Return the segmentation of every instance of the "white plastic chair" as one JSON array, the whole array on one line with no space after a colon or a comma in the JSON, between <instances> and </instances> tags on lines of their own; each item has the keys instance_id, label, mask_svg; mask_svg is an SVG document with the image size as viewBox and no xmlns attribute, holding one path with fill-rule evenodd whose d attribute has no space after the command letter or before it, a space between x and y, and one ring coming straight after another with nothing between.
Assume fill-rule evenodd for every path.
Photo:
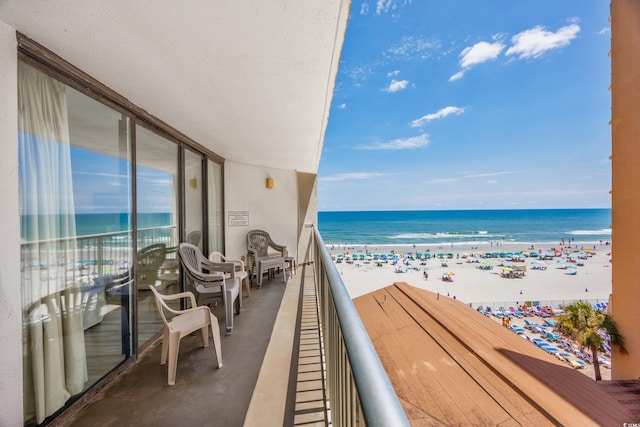
<instances>
[{"instance_id":1,"label":"white plastic chair","mask_svg":"<svg viewBox=\"0 0 640 427\"><path fill-rule=\"evenodd\" d=\"M252 268L256 267L257 287L260 288L262 284L262 275L267 271L277 268L281 268L283 272L283 283L287 282L286 264L285 260L286 254L286 246L275 243L267 232L262 230L250 230L247 235L247 248L249 257L252 262ZM275 249L280 255L274 256L269 254L269 248Z\"/></svg>"},{"instance_id":2,"label":"white plastic chair","mask_svg":"<svg viewBox=\"0 0 640 427\"><path fill-rule=\"evenodd\" d=\"M244 261L240 260L235 260L227 258L219 251L214 251L209 254L209 260L213 262L230 262L234 263L236 267L235 276L240 281L241 285L243 284L248 296L250 296L250 284L248 278L248 274L245 268ZM240 286L240 304L242 307L242 286Z\"/></svg>"},{"instance_id":3,"label":"white plastic chair","mask_svg":"<svg viewBox=\"0 0 640 427\"><path fill-rule=\"evenodd\" d=\"M184 292L168 295L164 295L158 292L154 285L148 285L155 297L157 307L163 321L164 325L161 354L161 365L166 364L168 355L169 364L168 369L168 385L175 385L175 381L180 340L194 331L200 330L203 346L208 348L208 329L211 328L217 365L218 369L223 366L222 361L221 345L219 324L217 319L206 306L196 306L195 296L190 292ZM176 310L168 306L166 301L174 300L188 297L192 307L184 310ZM169 321L165 314L165 310L175 315Z\"/></svg>"},{"instance_id":4,"label":"white plastic chair","mask_svg":"<svg viewBox=\"0 0 640 427\"><path fill-rule=\"evenodd\" d=\"M178 251L181 263L186 274L192 283L196 294L198 305L208 304L219 300L223 301L225 309L225 320L226 334L231 335L233 331L233 323L234 305L236 309L236 313L240 313L239 281L235 274L235 264L231 262L211 262L202 254L197 246L187 243L180 243Z\"/></svg>"}]
</instances>

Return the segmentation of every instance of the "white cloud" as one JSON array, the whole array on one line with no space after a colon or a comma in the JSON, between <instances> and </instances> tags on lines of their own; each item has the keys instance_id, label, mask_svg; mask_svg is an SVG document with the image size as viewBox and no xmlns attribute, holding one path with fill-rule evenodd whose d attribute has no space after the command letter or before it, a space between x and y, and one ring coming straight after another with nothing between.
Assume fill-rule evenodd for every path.
<instances>
[{"instance_id":1,"label":"white cloud","mask_svg":"<svg viewBox=\"0 0 640 427\"><path fill-rule=\"evenodd\" d=\"M363 172L348 172L350 173L345 173L324 177L319 177L318 180L321 181L333 181L356 180L363 180L381 177L385 175L381 173Z\"/></svg>"},{"instance_id":2,"label":"white cloud","mask_svg":"<svg viewBox=\"0 0 640 427\"><path fill-rule=\"evenodd\" d=\"M462 178L476 178L489 177L503 175L511 174L514 172L510 171L502 171L498 172L482 173L476 174L472 174L466 175Z\"/></svg>"},{"instance_id":3,"label":"white cloud","mask_svg":"<svg viewBox=\"0 0 640 427\"><path fill-rule=\"evenodd\" d=\"M459 79L463 77L464 75L464 71L459 71L461 72L456 73L450 77L448 81L454 81Z\"/></svg>"},{"instance_id":4,"label":"white cloud","mask_svg":"<svg viewBox=\"0 0 640 427\"><path fill-rule=\"evenodd\" d=\"M387 77L390 77L399 75L400 71L399 70L395 70L391 72L389 72L387 73Z\"/></svg>"},{"instance_id":5,"label":"white cloud","mask_svg":"<svg viewBox=\"0 0 640 427\"><path fill-rule=\"evenodd\" d=\"M499 41L492 43L482 41L470 47L466 47L460 54L461 58L460 63L463 69L497 58L505 47L504 44Z\"/></svg>"},{"instance_id":6,"label":"white cloud","mask_svg":"<svg viewBox=\"0 0 640 427\"><path fill-rule=\"evenodd\" d=\"M399 5L401 6L405 6L412 3L413 0L404 0L400 2L397 0L376 0L376 15L380 15L386 13L397 10ZM366 15L369 11L369 5L366 1L361 4L360 13L362 15ZM392 16L396 16L393 13Z\"/></svg>"},{"instance_id":7,"label":"white cloud","mask_svg":"<svg viewBox=\"0 0 640 427\"><path fill-rule=\"evenodd\" d=\"M347 103L342 103L338 105L338 109L345 109L347 105L345 104Z\"/></svg>"},{"instance_id":8,"label":"white cloud","mask_svg":"<svg viewBox=\"0 0 640 427\"><path fill-rule=\"evenodd\" d=\"M399 44L384 51L383 54L388 57L394 57L397 59L415 59L413 58L426 59L431 57L432 53L437 51L440 49L441 45L440 41L436 39L431 39L431 40L415 38L412 36L407 36L402 38Z\"/></svg>"},{"instance_id":9,"label":"white cloud","mask_svg":"<svg viewBox=\"0 0 640 427\"><path fill-rule=\"evenodd\" d=\"M362 150L396 150L415 149L424 147L430 144L429 135L425 133L418 136L406 138L400 138L384 142L378 142L373 144L360 146L355 148Z\"/></svg>"},{"instance_id":10,"label":"white cloud","mask_svg":"<svg viewBox=\"0 0 640 427\"><path fill-rule=\"evenodd\" d=\"M529 29L513 36L512 41L513 45L505 52L505 55L517 55L519 59L534 58L539 57L549 50L563 47L569 44L576 37L580 30L580 26L576 24L572 24L561 28L556 32L551 32L540 26Z\"/></svg>"},{"instance_id":11,"label":"white cloud","mask_svg":"<svg viewBox=\"0 0 640 427\"><path fill-rule=\"evenodd\" d=\"M487 177L491 177L503 175L513 174L513 171L501 171L497 172L489 172L485 173L469 174L461 176L455 177L439 178L430 180L423 182L426 184L441 183L445 183L456 182L468 179L474 179ZM494 184L499 181L490 179L486 182L489 184Z\"/></svg>"},{"instance_id":12,"label":"white cloud","mask_svg":"<svg viewBox=\"0 0 640 427\"><path fill-rule=\"evenodd\" d=\"M500 33L492 37L496 42L492 43L483 41L467 47L463 49L459 55L461 58L460 63L462 70L452 75L448 81L450 82L458 80L463 77L466 70L475 65L496 59L501 53L505 47L501 40L503 36Z\"/></svg>"},{"instance_id":13,"label":"white cloud","mask_svg":"<svg viewBox=\"0 0 640 427\"><path fill-rule=\"evenodd\" d=\"M604 27L597 33L600 35L610 35L611 31L611 27L609 26L605 27Z\"/></svg>"},{"instance_id":14,"label":"white cloud","mask_svg":"<svg viewBox=\"0 0 640 427\"><path fill-rule=\"evenodd\" d=\"M460 179L458 178L439 178L441 179L436 179L430 180L423 182L426 184L430 184L447 183L460 181Z\"/></svg>"},{"instance_id":15,"label":"white cloud","mask_svg":"<svg viewBox=\"0 0 640 427\"><path fill-rule=\"evenodd\" d=\"M396 8L395 3L393 0L377 0L376 5L376 14L379 15L382 13L385 13Z\"/></svg>"},{"instance_id":16,"label":"white cloud","mask_svg":"<svg viewBox=\"0 0 640 427\"><path fill-rule=\"evenodd\" d=\"M383 90L386 92L391 93L398 92L398 91L406 89L408 85L409 81L407 80L402 80L400 81L393 79L389 86Z\"/></svg>"},{"instance_id":17,"label":"white cloud","mask_svg":"<svg viewBox=\"0 0 640 427\"><path fill-rule=\"evenodd\" d=\"M421 127L427 122L437 119L445 117L452 114L459 115L464 112L464 108L460 107L448 106L441 109L435 113L431 113L414 120L411 123L411 127Z\"/></svg>"},{"instance_id":18,"label":"white cloud","mask_svg":"<svg viewBox=\"0 0 640 427\"><path fill-rule=\"evenodd\" d=\"M126 179L131 177L127 174L102 173L100 172L84 171L77 170L72 172L75 175L86 175L98 177L97 176L103 177L118 178Z\"/></svg>"}]
</instances>

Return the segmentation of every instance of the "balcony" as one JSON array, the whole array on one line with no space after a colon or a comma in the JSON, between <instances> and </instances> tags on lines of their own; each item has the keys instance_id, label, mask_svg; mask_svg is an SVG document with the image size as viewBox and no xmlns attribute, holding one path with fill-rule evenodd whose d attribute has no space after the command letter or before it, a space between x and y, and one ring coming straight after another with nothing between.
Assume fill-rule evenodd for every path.
<instances>
[{"instance_id":1,"label":"balcony","mask_svg":"<svg viewBox=\"0 0 640 427\"><path fill-rule=\"evenodd\" d=\"M159 365L160 351L159 339L147 348L126 370L112 375L107 386L98 386L55 422L60 425L76 426L111 425L218 425L222 426L257 425L408 425L405 415L346 291L324 247L320 235L316 232L311 256L284 285L279 274L264 283L260 289L252 288L250 297L245 297L240 315L236 316L233 336L222 336L223 368L215 369L212 347L201 349L198 335L192 335L182 340L175 386L167 386L167 367ZM223 306L211 308L220 320L224 317Z\"/></svg>"},{"instance_id":2,"label":"balcony","mask_svg":"<svg viewBox=\"0 0 640 427\"><path fill-rule=\"evenodd\" d=\"M250 297L245 297L240 315L235 316L234 334L222 337L223 368L216 369L212 346L203 350L197 333L182 340L175 387L167 386L167 367L159 364L160 355L159 324L150 315L155 309L146 291L138 293L138 314L143 310L149 314L139 326L140 332L157 336L134 360L127 360L56 419L52 424L69 426L118 425L193 425L247 426L342 425L400 426L410 424L355 309L318 233L314 231L310 254L285 285L280 274L265 281L260 289L253 288ZM599 417L620 418L620 408L613 400L637 402L629 397L638 384L608 384L605 393L583 375L542 359L547 354L530 354L530 345L497 325L475 324L486 319L457 301L441 301L430 307L424 294L411 296L410 301L422 301L419 311L441 320L428 328L431 334L440 328L448 333L435 333L440 339L428 353L441 362L446 357L435 355L438 349L469 342L470 337L484 337L478 341L486 346L444 352L463 355L464 365L468 354L483 355L476 365L501 374L492 376L483 374L481 379L472 376L467 368L459 375L475 384L488 381L490 389L499 389L506 376L521 372L501 387L514 390L509 404L545 407L522 412L530 422L534 413L543 422L557 420L556 415L569 413L595 421ZM90 375L95 382L106 371L94 368L108 357L111 350L100 337L87 341ZM400 312L392 310L388 301L386 315L367 308L363 313L383 324L409 325L397 315L410 308L407 304ZM589 390L589 398L582 396L568 405L556 399L544 400L551 391L562 395L571 389ZM495 342L500 342L521 359L513 366L495 360ZM110 260L112 256L104 249L110 246L94 236L93 244L79 247L102 248L102 257L91 253L89 259ZM556 387L538 384L544 368L554 372L545 376L556 380ZM419 341L424 348L429 340L406 340L407 348L396 346L402 360L412 343ZM224 318L223 305L211 307L219 320ZM378 299L387 302L388 289L378 291ZM460 322L464 329L453 333L451 328ZM480 392L479 400L491 397L489 392ZM157 244L155 237L145 240L145 244ZM431 383L423 389L437 390L438 386ZM109 318L96 329L108 328ZM620 387L633 390L623 395ZM453 361L444 364L454 366L461 362ZM384 320L392 312L394 320ZM490 333L486 326L497 326ZM518 417L507 410L508 417ZM453 338L445 339L449 332Z\"/></svg>"}]
</instances>

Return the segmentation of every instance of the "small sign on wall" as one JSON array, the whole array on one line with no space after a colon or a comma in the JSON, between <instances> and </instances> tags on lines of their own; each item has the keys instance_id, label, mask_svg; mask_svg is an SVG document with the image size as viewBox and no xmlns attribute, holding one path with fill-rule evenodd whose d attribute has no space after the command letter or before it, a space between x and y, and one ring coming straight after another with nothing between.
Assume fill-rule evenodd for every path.
<instances>
[{"instance_id":1,"label":"small sign on wall","mask_svg":"<svg viewBox=\"0 0 640 427\"><path fill-rule=\"evenodd\" d=\"M249 211L228 211L228 226L249 226Z\"/></svg>"}]
</instances>

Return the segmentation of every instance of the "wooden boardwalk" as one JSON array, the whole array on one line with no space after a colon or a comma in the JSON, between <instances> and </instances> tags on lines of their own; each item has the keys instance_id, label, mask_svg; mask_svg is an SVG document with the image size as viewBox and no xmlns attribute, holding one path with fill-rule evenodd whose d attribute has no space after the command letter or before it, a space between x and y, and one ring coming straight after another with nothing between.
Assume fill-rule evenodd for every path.
<instances>
[{"instance_id":1,"label":"wooden boardwalk","mask_svg":"<svg viewBox=\"0 0 640 427\"><path fill-rule=\"evenodd\" d=\"M618 426L635 421L621 404L590 379L517 335L458 301L413 287L405 283L397 283L355 299L354 303L413 426L434 425L517 425Z\"/></svg>"}]
</instances>

